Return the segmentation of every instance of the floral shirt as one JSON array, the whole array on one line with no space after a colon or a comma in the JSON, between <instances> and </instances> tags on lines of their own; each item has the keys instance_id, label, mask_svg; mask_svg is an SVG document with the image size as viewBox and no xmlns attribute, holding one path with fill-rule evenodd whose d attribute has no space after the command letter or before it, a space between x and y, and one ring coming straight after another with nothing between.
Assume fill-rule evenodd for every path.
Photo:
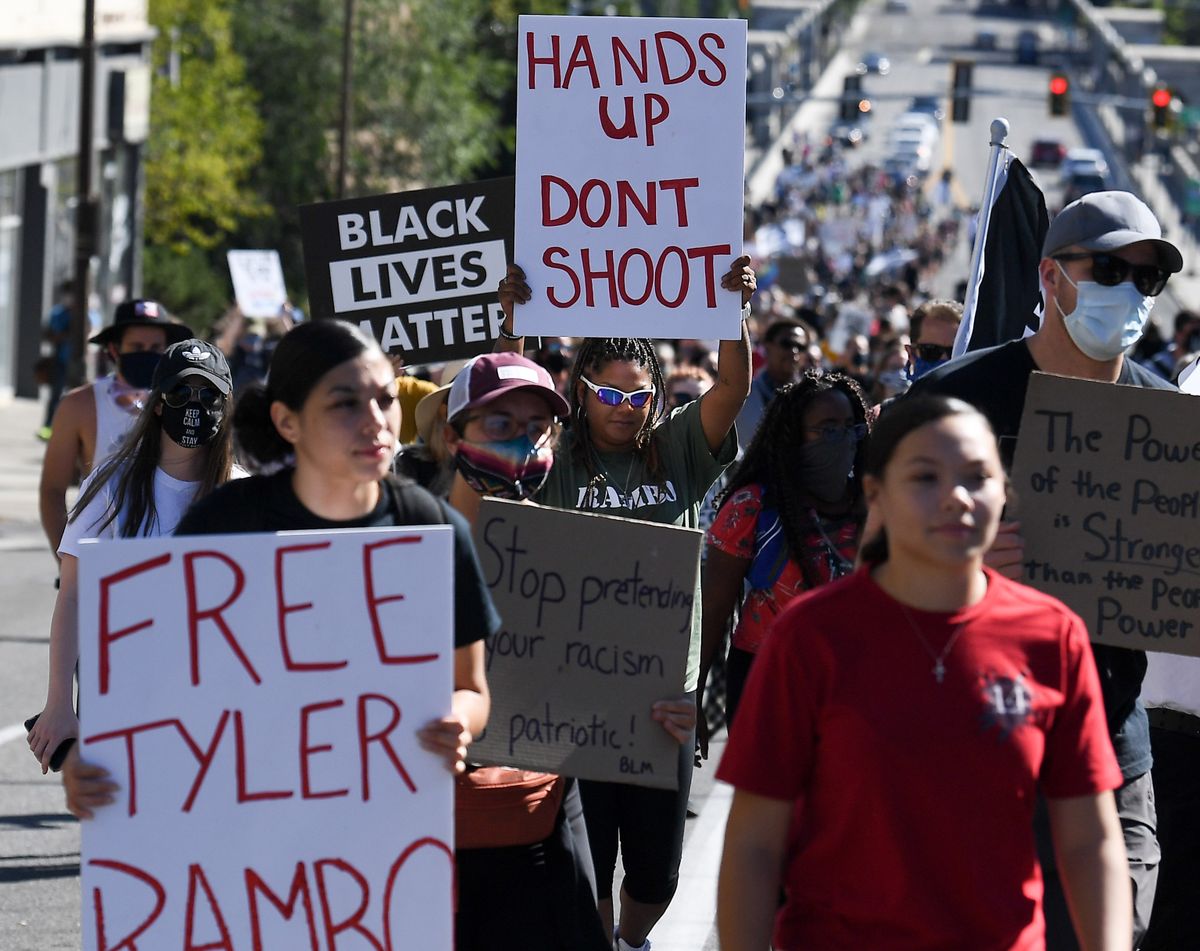
<instances>
[{"instance_id":1,"label":"floral shirt","mask_svg":"<svg viewBox=\"0 0 1200 951\"><path fill-rule=\"evenodd\" d=\"M756 483L740 488L724 502L707 534L707 543L726 554L750 562L747 576L750 586L733 639L733 647L755 654L764 642L773 619L797 596L851 572L857 551L859 530L857 519L852 515L818 521L816 512L810 512L810 527L803 535L803 549L799 558L789 556L784 530L777 513L763 505L763 485Z\"/></svg>"}]
</instances>

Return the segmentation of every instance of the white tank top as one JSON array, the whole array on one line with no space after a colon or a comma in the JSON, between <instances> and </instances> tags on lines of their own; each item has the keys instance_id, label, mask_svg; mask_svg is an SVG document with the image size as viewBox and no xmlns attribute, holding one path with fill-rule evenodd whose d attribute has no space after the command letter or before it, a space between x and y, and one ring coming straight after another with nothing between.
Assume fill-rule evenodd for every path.
<instances>
[{"instance_id":1,"label":"white tank top","mask_svg":"<svg viewBox=\"0 0 1200 951\"><path fill-rule=\"evenodd\" d=\"M97 468L120 447L121 443L138 418L138 412L132 412L117 403L118 388L113 373L99 379L94 383L93 389L96 411L96 434L95 451L92 467L93 471Z\"/></svg>"}]
</instances>

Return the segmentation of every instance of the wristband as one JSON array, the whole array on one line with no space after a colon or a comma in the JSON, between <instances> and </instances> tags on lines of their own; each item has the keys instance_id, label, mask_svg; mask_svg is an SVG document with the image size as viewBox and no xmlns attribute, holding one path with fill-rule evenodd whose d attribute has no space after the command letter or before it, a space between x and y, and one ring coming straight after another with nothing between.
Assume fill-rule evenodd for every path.
<instances>
[{"instance_id":1,"label":"wristband","mask_svg":"<svg viewBox=\"0 0 1200 951\"><path fill-rule=\"evenodd\" d=\"M524 335L520 334L510 333L504 329L503 324L499 328L499 334L503 339L516 341L524 339Z\"/></svg>"}]
</instances>

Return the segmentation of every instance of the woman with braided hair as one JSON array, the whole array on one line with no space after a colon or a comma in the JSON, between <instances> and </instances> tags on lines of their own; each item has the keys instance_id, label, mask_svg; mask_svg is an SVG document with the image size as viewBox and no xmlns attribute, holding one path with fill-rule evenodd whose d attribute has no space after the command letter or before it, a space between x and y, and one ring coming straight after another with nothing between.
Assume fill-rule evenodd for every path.
<instances>
[{"instance_id":1,"label":"woman with braided hair","mask_svg":"<svg viewBox=\"0 0 1200 951\"><path fill-rule=\"evenodd\" d=\"M703 630L697 703L701 710L703 684L735 606L742 604L726 667L726 720L731 726L751 665L775 617L798 595L852 572L865 511L861 486L862 457L870 414L864 394L852 377L811 368L796 382L779 388L719 503L717 516L707 535L708 553L703 595ZM700 737L702 755L707 755L707 739L701 716ZM741 600L747 580L750 592Z\"/></svg>"},{"instance_id":2,"label":"woman with braided hair","mask_svg":"<svg viewBox=\"0 0 1200 951\"><path fill-rule=\"evenodd\" d=\"M550 476L536 500L545 505L696 528L701 500L737 452L733 424L750 390L750 342L743 324L741 339L720 341L717 382L700 398L667 413L663 372L651 340L630 338L588 338L577 351L567 393L571 411ZM694 612L687 663L679 697L657 702L650 713L680 745L678 791L668 791L619 783L579 782L597 882L600 916L607 926L613 921L613 883L619 840L624 868L617 945L618 949L649 949L648 933L667 908L676 888L693 762L696 713L694 698L699 670L700 610ZM533 294L520 268L511 265L499 291L505 314L500 348L521 352L524 340L512 332L513 305L528 301ZM739 257L720 281L723 290L741 293L746 312L757 283L747 257Z\"/></svg>"}]
</instances>

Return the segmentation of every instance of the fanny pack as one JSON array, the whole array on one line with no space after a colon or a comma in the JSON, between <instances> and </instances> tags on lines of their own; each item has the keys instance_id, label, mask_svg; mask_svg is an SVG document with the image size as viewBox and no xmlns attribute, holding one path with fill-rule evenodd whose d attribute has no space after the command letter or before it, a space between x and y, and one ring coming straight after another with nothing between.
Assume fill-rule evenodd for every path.
<instances>
[{"instance_id":1,"label":"fanny pack","mask_svg":"<svg viewBox=\"0 0 1200 951\"><path fill-rule=\"evenodd\" d=\"M544 840L553 833L564 792L565 780L558 775L499 767L468 767L468 771L456 777L455 793L456 849L467 849L530 845Z\"/></svg>"}]
</instances>

